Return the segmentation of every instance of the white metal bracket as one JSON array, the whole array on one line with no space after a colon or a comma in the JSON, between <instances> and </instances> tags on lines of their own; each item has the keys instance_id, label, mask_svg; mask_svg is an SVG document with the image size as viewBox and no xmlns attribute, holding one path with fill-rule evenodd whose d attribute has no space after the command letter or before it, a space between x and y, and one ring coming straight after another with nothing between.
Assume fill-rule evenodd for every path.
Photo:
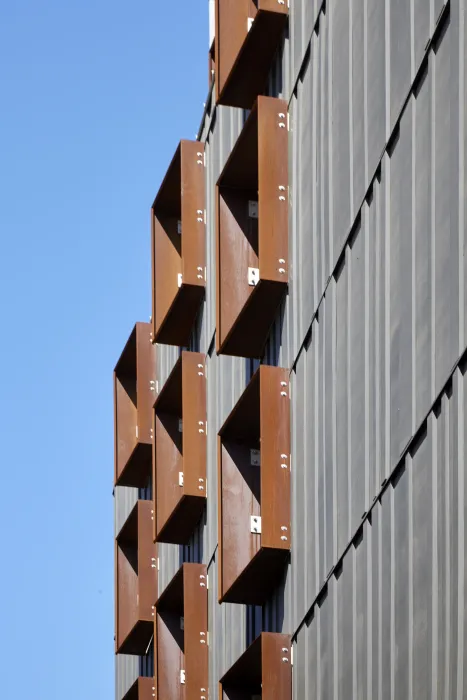
<instances>
[{"instance_id":1,"label":"white metal bracket","mask_svg":"<svg viewBox=\"0 0 467 700\"><path fill-rule=\"evenodd\" d=\"M251 533L256 534L261 534L261 517L259 516L251 516L250 521L251 521L251 525L250 530L251 528Z\"/></svg>"},{"instance_id":2,"label":"white metal bracket","mask_svg":"<svg viewBox=\"0 0 467 700\"><path fill-rule=\"evenodd\" d=\"M249 267L248 270L248 282L249 286L256 286L259 282L259 268L255 268Z\"/></svg>"},{"instance_id":3,"label":"white metal bracket","mask_svg":"<svg viewBox=\"0 0 467 700\"><path fill-rule=\"evenodd\" d=\"M247 20L247 31L249 32L251 29L254 22L254 18L248 17Z\"/></svg>"},{"instance_id":4,"label":"white metal bracket","mask_svg":"<svg viewBox=\"0 0 467 700\"><path fill-rule=\"evenodd\" d=\"M178 426L178 430L179 432L183 432L183 419L179 419Z\"/></svg>"},{"instance_id":5,"label":"white metal bracket","mask_svg":"<svg viewBox=\"0 0 467 700\"><path fill-rule=\"evenodd\" d=\"M179 486L183 487L184 483L184 476L183 472L179 472Z\"/></svg>"},{"instance_id":6,"label":"white metal bracket","mask_svg":"<svg viewBox=\"0 0 467 700\"><path fill-rule=\"evenodd\" d=\"M183 670L180 670L180 682L181 684L185 684L186 682L186 677L185 670L181 669Z\"/></svg>"},{"instance_id":7,"label":"white metal bracket","mask_svg":"<svg viewBox=\"0 0 467 700\"><path fill-rule=\"evenodd\" d=\"M182 285L183 277L182 278L182 273L178 273L177 278L177 282L179 289Z\"/></svg>"},{"instance_id":8,"label":"white metal bracket","mask_svg":"<svg viewBox=\"0 0 467 700\"><path fill-rule=\"evenodd\" d=\"M182 233L182 224L181 220L178 220L177 223L177 232L180 236Z\"/></svg>"}]
</instances>

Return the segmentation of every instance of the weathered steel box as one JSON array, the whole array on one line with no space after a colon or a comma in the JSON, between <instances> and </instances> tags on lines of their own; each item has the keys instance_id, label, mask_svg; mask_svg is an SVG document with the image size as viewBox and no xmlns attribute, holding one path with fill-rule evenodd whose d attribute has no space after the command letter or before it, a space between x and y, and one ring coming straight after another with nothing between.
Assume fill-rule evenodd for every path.
<instances>
[{"instance_id":1,"label":"weathered steel box","mask_svg":"<svg viewBox=\"0 0 467 700\"><path fill-rule=\"evenodd\" d=\"M219 432L219 598L221 602L243 603L261 605L280 582L284 567L289 555L291 538L290 524L290 408L288 370L262 365L255 374Z\"/></svg>"},{"instance_id":2,"label":"weathered steel box","mask_svg":"<svg viewBox=\"0 0 467 700\"><path fill-rule=\"evenodd\" d=\"M250 109L257 96L265 90L273 59L280 45L287 20L288 12L288 0L216 0L215 54L216 58L216 99L219 104Z\"/></svg>"},{"instance_id":3,"label":"weathered steel box","mask_svg":"<svg viewBox=\"0 0 467 700\"><path fill-rule=\"evenodd\" d=\"M156 514L154 537L157 541L178 544L187 543L202 515L206 500L206 394L205 355L200 353L183 351L154 404L154 432L153 469L154 501Z\"/></svg>"},{"instance_id":4,"label":"weathered steel box","mask_svg":"<svg viewBox=\"0 0 467 700\"><path fill-rule=\"evenodd\" d=\"M288 284L288 155L287 106L284 100L260 96L248 118L217 182L216 238L217 242L217 295L216 299L217 319L216 343L218 353L247 357L261 357L271 327Z\"/></svg>"},{"instance_id":5,"label":"weathered steel box","mask_svg":"<svg viewBox=\"0 0 467 700\"><path fill-rule=\"evenodd\" d=\"M204 143L182 140L179 145L152 207L152 315L154 342L183 346L188 345L192 329L204 297L205 283L205 186Z\"/></svg>"},{"instance_id":6,"label":"weathered steel box","mask_svg":"<svg viewBox=\"0 0 467 700\"><path fill-rule=\"evenodd\" d=\"M193 700L208 699L208 642L207 573L205 565L185 562L159 598L156 605L155 639L156 659L156 697L167 700Z\"/></svg>"},{"instance_id":7,"label":"weathered steel box","mask_svg":"<svg viewBox=\"0 0 467 700\"><path fill-rule=\"evenodd\" d=\"M151 473L152 433L152 408L154 401L156 365L156 347L152 344L151 325L147 323L136 323L114 371L115 479L115 484L121 486L146 487Z\"/></svg>"}]
</instances>

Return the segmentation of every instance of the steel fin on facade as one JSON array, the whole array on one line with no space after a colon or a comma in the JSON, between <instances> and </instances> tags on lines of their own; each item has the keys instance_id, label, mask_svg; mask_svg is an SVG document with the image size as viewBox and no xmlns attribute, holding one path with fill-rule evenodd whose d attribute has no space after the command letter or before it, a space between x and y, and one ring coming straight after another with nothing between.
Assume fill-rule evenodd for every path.
<instances>
[{"instance_id":1,"label":"steel fin on facade","mask_svg":"<svg viewBox=\"0 0 467 700\"><path fill-rule=\"evenodd\" d=\"M296 700L409 698L447 700L467 697L466 552L467 308L466 218L467 0L210 0L209 91L196 142L181 142L152 207L153 323L137 325L115 370L115 481L117 700L253 700ZM151 564L146 573L131 559L142 537L150 533ZM138 586L145 590L143 603L136 605Z\"/></svg>"}]
</instances>

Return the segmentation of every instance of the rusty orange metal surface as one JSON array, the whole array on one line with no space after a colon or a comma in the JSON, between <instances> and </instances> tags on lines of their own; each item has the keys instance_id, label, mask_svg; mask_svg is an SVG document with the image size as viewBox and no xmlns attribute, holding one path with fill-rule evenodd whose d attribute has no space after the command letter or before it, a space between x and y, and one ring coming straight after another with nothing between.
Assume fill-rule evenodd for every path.
<instances>
[{"instance_id":1,"label":"rusty orange metal surface","mask_svg":"<svg viewBox=\"0 0 467 700\"><path fill-rule=\"evenodd\" d=\"M262 365L257 371L219 432L220 459L219 464L219 516L220 520L219 547L219 600L223 602L262 604L279 581L290 550L291 540L290 493L290 407L288 373L286 369ZM255 531L253 518L261 518L260 527Z\"/></svg>"},{"instance_id":2,"label":"rusty orange metal surface","mask_svg":"<svg viewBox=\"0 0 467 700\"><path fill-rule=\"evenodd\" d=\"M216 223L217 325L216 343L218 353L257 358L262 356L269 332L288 284L288 151L287 106L285 101L276 98L260 97L250 114L217 182L216 195ZM252 269L257 271L256 283L252 284L248 274Z\"/></svg>"},{"instance_id":3,"label":"rusty orange metal surface","mask_svg":"<svg viewBox=\"0 0 467 700\"><path fill-rule=\"evenodd\" d=\"M153 632L154 612L153 608L157 595L157 550L152 537L152 501L138 501L116 538L115 550L116 632L116 653L140 655L145 654Z\"/></svg>"},{"instance_id":4,"label":"rusty orange metal surface","mask_svg":"<svg viewBox=\"0 0 467 700\"><path fill-rule=\"evenodd\" d=\"M181 140L151 209L152 271L152 317L154 342L187 346L194 323L204 296L206 255L205 248L205 185L204 144L197 141Z\"/></svg>"},{"instance_id":5,"label":"rusty orange metal surface","mask_svg":"<svg viewBox=\"0 0 467 700\"><path fill-rule=\"evenodd\" d=\"M155 625L157 697L173 700L198 700L202 694L208 697L208 650L207 627L208 618L207 599L207 570L204 564L184 563L157 601Z\"/></svg>"},{"instance_id":6,"label":"rusty orange metal surface","mask_svg":"<svg viewBox=\"0 0 467 700\"><path fill-rule=\"evenodd\" d=\"M215 9L216 100L218 104L250 109L258 95L264 92L274 57L278 49L286 26L288 11L287 0L216 0Z\"/></svg>"},{"instance_id":7,"label":"rusty orange metal surface","mask_svg":"<svg viewBox=\"0 0 467 700\"><path fill-rule=\"evenodd\" d=\"M220 700L249 700L253 696L259 696L264 700L292 700L292 674L291 639L290 635L271 633L261 633L231 668L225 673L220 682Z\"/></svg>"},{"instance_id":8,"label":"rusty orange metal surface","mask_svg":"<svg viewBox=\"0 0 467 700\"><path fill-rule=\"evenodd\" d=\"M154 501L156 516L155 538L161 542L184 544L189 540L204 511L206 498L206 394L205 355L184 350L154 404Z\"/></svg>"},{"instance_id":9,"label":"rusty orange metal surface","mask_svg":"<svg viewBox=\"0 0 467 700\"><path fill-rule=\"evenodd\" d=\"M152 407L154 400L156 365L156 348L152 341L150 323L137 323L114 370L114 451L115 458L114 474L115 484L136 487L145 487L149 480L151 468L152 432Z\"/></svg>"}]
</instances>

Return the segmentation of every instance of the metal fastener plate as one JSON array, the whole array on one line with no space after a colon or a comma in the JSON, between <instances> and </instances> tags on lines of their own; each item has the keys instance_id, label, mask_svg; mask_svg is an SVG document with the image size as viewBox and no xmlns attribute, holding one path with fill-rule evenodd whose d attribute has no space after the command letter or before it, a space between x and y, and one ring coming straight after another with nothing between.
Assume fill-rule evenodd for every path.
<instances>
[{"instance_id":1,"label":"metal fastener plate","mask_svg":"<svg viewBox=\"0 0 467 700\"><path fill-rule=\"evenodd\" d=\"M251 533L256 534L261 534L261 517L259 516L251 516Z\"/></svg>"}]
</instances>

